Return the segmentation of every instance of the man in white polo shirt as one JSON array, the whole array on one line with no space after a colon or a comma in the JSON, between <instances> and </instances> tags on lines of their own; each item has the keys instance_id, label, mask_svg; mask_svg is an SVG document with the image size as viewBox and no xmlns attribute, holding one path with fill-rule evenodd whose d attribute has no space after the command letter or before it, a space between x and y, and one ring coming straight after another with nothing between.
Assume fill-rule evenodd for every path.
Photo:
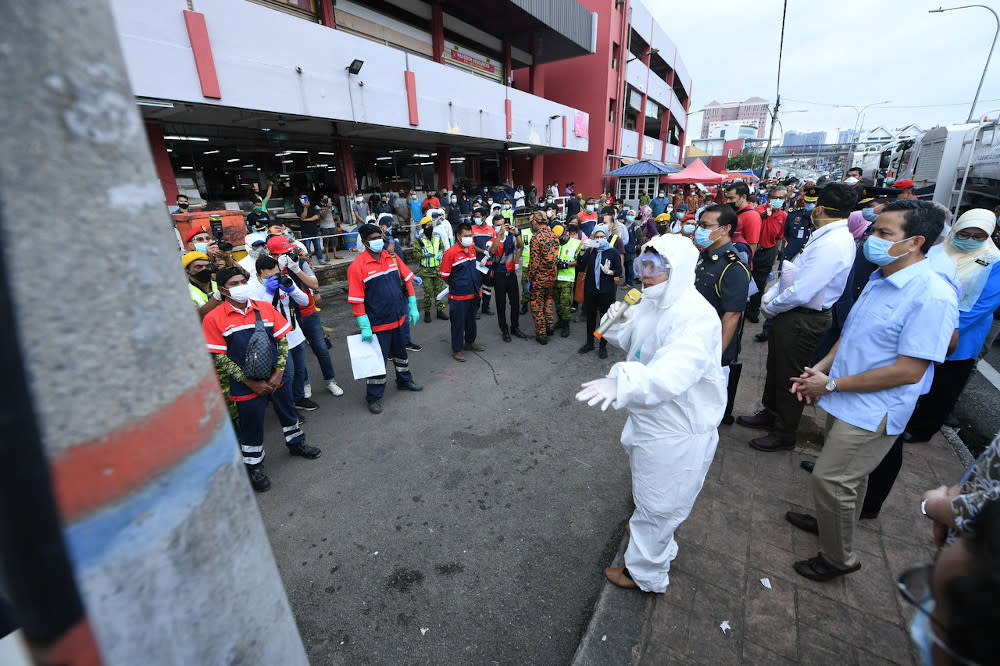
<instances>
[{"instance_id":1,"label":"man in white polo shirt","mask_svg":"<svg viewBox=\"0 0 1000 666\"><path fill-rule=\"evenodd\" d=\"M764 408L752 416L740 416L737 422L746 427L764 429L768 434L751 440L749 446L760 451L769 452L793 449L803 406L789 391L792 377L798 376L811 360L817 343L832 324L832 308L843 292L855 258L856 247L846 219L856 202L857 196L853 189L842 183L831 183L822 188L815 188L810 196L817 196L817 204L812 213L812 221L816 228L802 252L793 259L796 275L792 284L781 290L778 282L763 297L760 313L772 321L768 342L765 385L761 401Z\"/></svg>"},{"instance_id":2,"label":"man in white polo shirt","mask_svg":"<svg viewBox=\"0 0 1000 666\"><path fill-rule=\"evenodd\" d=\"M880 268L875 271L850 312L840 338L826 357L793 380L793 392L806 403L817 401L828 413L828 433L820 456L815 465L812 479L816 516L794 512L786 512L786 519L798 528L820 535L820 551L815 557L794 563L795 571L807 578L823 582L860 569L861 564L853 550L853 530L862 509L868 474L876 468L905 427L934 363L943 362L958 321L957 299L954 288L938 274L924 255L942 231L946 212L929 201L903 200L887 205L872 226L872 234L864 245L865 256Z\"/></svg>"}]
</instances>

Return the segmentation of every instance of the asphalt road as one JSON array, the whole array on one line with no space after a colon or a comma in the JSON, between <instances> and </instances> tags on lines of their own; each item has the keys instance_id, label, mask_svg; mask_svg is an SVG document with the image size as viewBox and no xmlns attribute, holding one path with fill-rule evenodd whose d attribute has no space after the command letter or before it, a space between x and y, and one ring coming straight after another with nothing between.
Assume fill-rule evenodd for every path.
<instances>
[{"instance_id":1,"label":"asphalt road","mask_svg":"<svg viewBox=\"0 0 1000 666\"><path fill-rule=\"evenodd\" d=\"M973 374L954 411L954 415L960 424L957 430L959 435L973 454L977 455L993 438L996 433L1000 431L1000 411L997 407L1000 396L1000 388L991 383L984 373L977 370ZM995 370L1000 372L1000 344L995 344L983 359ZM984 369L988 374L990 369Z\"/></svg>"},{"instance_id":2,"label":"asphalt road","mask_svg":"<svg viewBox=\"0 0 1000 666\"><path fill-rule=\"evenodd\" d=\"M307 441L324 449L315 462L287 456L274 419L268 419L265 468L274 486L257 499L307 652L313 664L569 663L583 633L632 506L626 456L618 441L625 413L588 408L572 399L581 381L602 376L623 353L615 350L607 361L575 353L583 341L583 324L574 322L572 337L541 346L532 339L502 343L494 316L481 318L479 340L489 348L460 364L450 357L448 321L420 322L412 336L425 350L410 354L412 372L423 393L399 392L390 374L383 415L369 415L364 402L364 381L353 381L342 339L357 331L343 293L326 299L321 315L334 341L333 358L344 396L336 399L324 391L316 359L308 353L315 400L322 406L306 415ZM531 330L530 316L525 316L521 328Z\"/></svg>"}]
</instances>

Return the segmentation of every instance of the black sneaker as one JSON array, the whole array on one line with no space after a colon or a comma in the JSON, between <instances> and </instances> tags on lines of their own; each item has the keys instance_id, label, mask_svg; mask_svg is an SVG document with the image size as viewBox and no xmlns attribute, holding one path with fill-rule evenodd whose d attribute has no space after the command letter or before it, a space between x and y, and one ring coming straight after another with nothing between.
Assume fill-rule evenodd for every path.
<instances>
[{"instance_id":1,"label":"black sneaker","mask_svg":"<svg viewBox=\"0 0 1000 666\"><path fill-rule=\"evenodd\" d=\"M438 319L445 320L449 320L449 314L443 309L438 309L437 312L436 316Z\"/></svg>"},{"instance_id":2,"label":"black sneaker","mask_svg":"<svg viewBox=\"0 0 1000 666\"><path fill-rule=\"evenodd\" d=\"M422 346L418 344L412 342L408 342L405 346L407 350L416 352L422 350Z\"/></svg>"},{"instance_id":3,"label":"black sneaker","mask_svg":"<svg viewBox=\"0 0 1000 666\"><path fill-rule=\"evenodd\" d=\"M297 445L288 447L290 455L302 457L309 459L314 459L319 457L322 449L303 443Z\"/></svg>"},{"instance_id":4,"label":"black sneaker","mask_svg":"<svg viewBox=\"0 0 1000 666\"><path fill-rule=\"evenodd\" d=\"M319 405L315 402L308 398L301 398L295 402L295 408L305 411L313 411L318 409Z\"/></svg>"},{"instance_id":5,"label":"black sneaker","mask_svg":"<svg viewBox=\"0 0 1000 666\"><path fill-rule=\"evenodd\" d=\"M257 492L264 492L270 489L271 483L268 477L258 465L254 467L248 467L247 470L250 482L253 489Z\"/></svg>"},{"instance_id":6,"label":"black sneaker","mask_svg":"<svg viewBox=\"0 0 1000 666\"><path fill-rule=\"evenodd\" d=\"M382 413L383 409L381 400L375 400L377 401L368 402L367 405L369 411L374 414L378 414Z\"/></svg>"}]
</instances>

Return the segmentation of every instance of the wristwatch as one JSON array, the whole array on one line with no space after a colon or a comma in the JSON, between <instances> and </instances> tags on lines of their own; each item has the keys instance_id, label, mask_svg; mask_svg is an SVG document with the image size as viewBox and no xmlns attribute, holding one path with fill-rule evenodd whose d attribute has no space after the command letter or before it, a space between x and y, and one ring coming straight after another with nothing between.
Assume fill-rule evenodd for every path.
<instances>
[{"instance_id":1,"label":"wristwatch","mask_svg":"<svg viewBox=\"0 0 1000 666\"><path fill-rule=\"evenodd\" d=\"M926 510L927 500L928 502L927 498L924 498L921 502L920 506L920 510L923 515L926 516L930 517L929 516Z\"/></svg>"},{"instance_id":2,"label":"wristwatch","mask_svg":"<svg viewBox=\"0 0 1000 666\"><path fill-rule=\"evenodd\" d=\"M838 391L837 385L834 378L830 377L825 385L825 389L830 393Z\"/></svg>"}]
</instances>

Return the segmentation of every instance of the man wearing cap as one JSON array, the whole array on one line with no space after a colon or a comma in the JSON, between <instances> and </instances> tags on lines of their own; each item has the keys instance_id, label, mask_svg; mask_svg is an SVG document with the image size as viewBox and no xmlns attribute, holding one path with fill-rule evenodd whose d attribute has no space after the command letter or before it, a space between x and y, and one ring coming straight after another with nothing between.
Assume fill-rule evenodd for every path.
<instances>
[{"instance_id":1,"label":"man wearing cap","mask_svg":"<svg viewBox=\"0 0 1000 666\"><path fill-rule=\"evenodd\" d=\"M358 234L364 248L348 267L348 299L361 331L362 340L366 342L377 336L384 359L391 359L395 369L397 388L401 390L421 391L423 387L415 383L410 372L403 326L408 317L410 326L415 326L419 316L412 280L413 274L404 262L396 262L384 248L382 233L376 225L366 224L359 227ZM386 385L386 374L367 379L366 402L371 413L379 414L383 411L382 402Z\"/></svg>"},{"instance_id":2,"label":"man wearing cap","mask_svg":"<svg viewBox=\"0 0 1000 666\"><path fill-rule=\"evenodd\" d=\"M268 254L266 244L267 238L266 234L258 232L246 234L244 244L248 255L238 261L238 265L251 276L255 274L256 270L256 258Z\"/></svg>"},{"instance_id":3,"label":"man wearing cap","mask_svg":"<svg viewBox=\"0 0 1000 666\"><path fill-rule=\"evenodd\" d=\"M909 179L893 182L892 187L900 191L896 198L898 200L916 200L918 198L914 190L914 182Z\"/></svg>"},{"instance_id":4,"label":"man wearing cap","mask_svg":"<svg viewBox=\"0 0 1000 666\"><path fill-rule=\"evenodd\" d=\"M286 445L291 455L312 459L319 457L321 450L306 443L291 397L290 378L285 376L288 351L287 334L291 325L267 302L250 300L250 287L247 283L247 277L239 267L228 267L218 272L219 286L226 303L212 311L202 322L203 332L221 383L228 388L228 400L236 404L239 415L238 439L251 484L259 493L270 488L271 483L260 467L265 454L263 445L264 419L267 403L271 402L282 428ZM246 376L244 369L248 346L259 317L270 336L271 349L275 363L273 373L266 379L251 379Z\"/></svg>"},{"instance_id":5,"label":"man wearing cap","mask_svg":"<svg viewBox=\"0 0 1000 666\"><path fill-rule=\"evenodd\" d=\"M529 263L525 279L529 287L530 306L535 325L536 341L540 344L547 344L547 338L553 331L552 314L548 306L557 274L556 263L559 251L559 243L546 222L544 216L540 211L536 211L531 217L532 238L531 236Z\"/></svg>"},{"instance_id":6,"label":"man wearing cap","mask_svg":"<svg viewBox=\"0 0 1000 666\"><path fill-rule=\"evenodd\" d=\"M816 230L802 252L792 263L796 266L794 281L789 285L782 281L776 282L763 297L761 312L765 317L774 319L768 341L767 372L762 399L763 409L751 416L742 416L737 420L742 426L767 430L767 435L750 440L750 447L766 452L794 449L796 433L804 405L790 390L792 377L797 377L810 362L817 343L830 327L832 319L831 309L842 294L854 261L855 249L854 239L847 227L846 218L856 202L856 192L844 183L829 183L820 190L816 208L811 213Z\"/></svg>"},{"instance_id":7,"label":"man wearing cap","mask_svg":"<svg viewBox=\"0 0 1000 666\"><path fill-rule=\"evenodd\" d=\"M202 319L222 302L222 297L217 290L216 285L212 278L211 266L207 255L201 252L191 251L182 256L182 264L188 279L188 287L192 300L198 308L199 315Z\"/></svg>"},{"instance_id":8,"label":"man wearing cap","mask_svg":"<svg viewBox=\"0 0 1000 666\"><path fill-rule=\"evenodd\" d=\"M576 277L576 260L582 246L581 241L571 237L562 225L557 225L551 230L559 242L559 250L557 260L557 274L553 294L556 310L557 319L556 326L561 332L561 337L570 337L570 329L571 309Z\"/></svg>"},{"instance_id":9,"label":"man wearing cap","mask_svg":"<svg viewBox=\"0 0 1000 666\"><path fill-rule=\"evenodd\" d=\"M202 227L194 227L186 234L185 241L185 246L187 250L205 253L212 267L213 273L220 268L233 266L235 264L231 252L224 252L218 248L217 240L213 239L207 230Z\"/></svg>"},{"instance_id":10,"label":"man wearing cap","mask_svg":"<svg viewBox=\"0 0 1000 666\"><path fill-rule=\"evenodd\" d=\"M423 281L423 305L425 322L429 323L431 319L430 313L432 306L436 309L438 319L449 319L443 300L436 300L436 296L444 290L445 285L440 275L439 269L444 250L444 242L439 235L435 234L433 220L429 217L425 217L420 220L421 233L413 242L414 253L419 259L419 275Z\"/></svg>"}]
</instances>

